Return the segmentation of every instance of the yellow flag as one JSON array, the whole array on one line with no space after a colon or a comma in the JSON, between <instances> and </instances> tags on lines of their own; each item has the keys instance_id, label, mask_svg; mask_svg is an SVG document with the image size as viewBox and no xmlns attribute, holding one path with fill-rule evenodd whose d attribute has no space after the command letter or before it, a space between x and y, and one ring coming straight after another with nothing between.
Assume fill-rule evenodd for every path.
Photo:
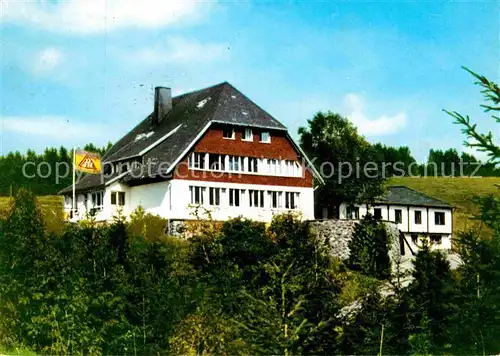
<instances>
[{"instance_id":1,"label":"yellow flag","mask_svg":"<svg viewBox=\"0 0 500 356\"><path fill-rule=\"evenodd\" d=\"M75 166L76 170L82 171L87 173L96 174L101 173L101 163L100 158L98 154L84 151L80 150L76 150L75 155Z\"/></svg>"}]
</instances>

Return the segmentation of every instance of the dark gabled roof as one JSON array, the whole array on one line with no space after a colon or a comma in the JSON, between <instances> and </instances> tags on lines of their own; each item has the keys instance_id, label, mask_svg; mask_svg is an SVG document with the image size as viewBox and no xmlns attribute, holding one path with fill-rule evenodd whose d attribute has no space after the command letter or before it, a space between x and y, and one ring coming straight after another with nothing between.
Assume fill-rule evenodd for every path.
<instances>
[{"instance_id":1,"label":"dark gabled roof","mask_svg":"<svg viewBox=\"0 0 500 356\"><path fill-rule=\"evenodd\" d=\"M154 126L151 122L151 114L115 144L106 154L103 158L104 161L115 161L135 156L139 156L141 152L176 128L177 126L182 125L175 134L171 136L170 141L177 143L189 143L204 126L211 121L220 122L244 126L256 126L265 128L287 130L284 126L265 111L259 107L230 84L226 82L214 86L175 97L172 100L173 107L166 115L160 125ZM171 156L178 156L182 151L178 151L175 146L168 145ZM149 136L138 139L140 134Z\"/></svg>"},{"instance_id":2,"label":"dark gabled roof","mask_svg":"<svg viewBox=\"0 0 500 356\"><path fill-rule=\"evenodd\" d=\"M375 203L399 205L419 206L434 207L452 208L452 206L446 202L440 200L435 198L430 197L423 193L416 191L405 186L389 186L386 193L382 196L375 199Z\"/></svg>"},{"instance_id":3,"label":"dark gabled roof","mask_svg":"<svg viewBox=\"0 0 500 356\"><path fill-rule=\"evenodd\" d=\"M102 158L103 162L113 162L138 157L143 157L143 163L167 162L161 168L167 171L186 151L207 125L214 122L243 126L259 127L275 130L285 130L287 128L230 84L224 82L214 86L180 95L172 98L172 108L165 116L159 125L153 125L151 118L153 114L148 116L115 144ZM102 177L102 175L91 175L85 176L76 184L76 190L80 191L103 186L110 181L117 178L118 174L108 177ZM71 186L64 189L59 193L66 193L72 190ZM124 175L124 181L131 179Z\"/></svg>"}]
</instances>

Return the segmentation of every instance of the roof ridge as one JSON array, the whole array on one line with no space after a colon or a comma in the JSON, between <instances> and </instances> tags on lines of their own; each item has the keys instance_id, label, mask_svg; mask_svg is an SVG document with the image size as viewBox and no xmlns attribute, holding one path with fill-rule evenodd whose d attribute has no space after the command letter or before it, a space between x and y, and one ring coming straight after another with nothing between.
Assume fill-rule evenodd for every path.
<instances>
[{"instance_id":1,"label":"roof ridge","mask_svg":"<svg viewBox=\"0 0 500 356\"><path fill-rule=\"evenodd\" d=\"M180 99L185 96L189 95L193 95L198 93L209 89L213 89L219 86L222 86L226 84L232 85L226 81L224 81L217 84L209 86L199 89L189 91L172 97L172 99Z\"/></svg>"},{"instance_id":2,"label":"roof ridge","mask_svg":"<svg viewBox=\"0 0 500 356\"><path fill-rule=\"evenodd\" d=\"M266 110L264 109L240 90L230 83L228 81L219 84L222 86L222 90L220 91L219 98L225 90L230 89L231 89L237 92L246 102L251 103L249 104L255 107L253 108L260 110L270 118L273 119L270 121L273 121L281 126L274 129L283 129L287 131L288 131L287 127L285 126L277 119ZM221 107L219 104L213 114L213 116L216 116L216 114Z\"/></svg>"},{"instance_id":3,"label":"roof ridge","mask_svg":"<svg viewBox=\"0 0 500 356\"><path fill-rule=\"evenodd\" d=\"M241 95L258 108L260 109L270 117L276 121L284 127L285 127L284 125L266 110L264 109L253 100L241 91L232 85L233 84L228 83L228 84L241 94Z\"/></svg>"}]
</instances>

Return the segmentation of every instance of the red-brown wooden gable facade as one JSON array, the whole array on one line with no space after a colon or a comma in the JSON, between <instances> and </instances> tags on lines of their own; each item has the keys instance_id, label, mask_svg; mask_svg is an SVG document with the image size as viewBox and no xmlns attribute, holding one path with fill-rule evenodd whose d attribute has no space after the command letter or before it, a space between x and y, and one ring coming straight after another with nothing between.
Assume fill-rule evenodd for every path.
<instances>
[{"instance_id":1,"label":"red-brown wooden gable facade","mask_svg":"<svg viewBox=\"0 0 500 356\"><path fill-rule=\"evenodd\" d=\"M277 131L261 130L264 131L269 131L271 135L271 143L266 143L260 142L260 129L253 128L253 141L246 141L242 140L242 134L245 128L235 128L235 140L223 138L223 129L219 126L212 126L196 144L188 156L193 152L224 154L237 156L289 160L296 160L301 164L305 164L299 156L292 144L288 139L284 131ZM252 184L306 187L313 187L313 176L309 169L302 169L305 174L301 177L284 177L276 176L256 175L248 173L229 173L192 170L188 168L188 157L185 157L182 162L178 165L174 173L174 179L179 179L222 182L229 183Z\"/></svg>"}]
</instances>

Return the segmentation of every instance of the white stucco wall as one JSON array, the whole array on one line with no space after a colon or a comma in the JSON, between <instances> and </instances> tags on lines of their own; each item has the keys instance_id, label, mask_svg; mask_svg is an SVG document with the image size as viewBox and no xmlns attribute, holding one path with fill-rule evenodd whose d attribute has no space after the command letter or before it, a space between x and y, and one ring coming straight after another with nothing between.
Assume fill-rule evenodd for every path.
<instances>
[{"instance_id":1,"label":"white stucco wall","mask_svg":"<svg viewBox=\"0 0 500 356\"><path fill-rule=\"evenodd\" d=\"M429 208L429 232L434 233L452 234L452 214L451 209L447 209ZM445 224L443 225L436 225L435 222L435 218L434 213L437 212L444 212L445 214Z\"/></svg>"},{"instance_id":2,"label":"white stucco wall","mask_svg":"<svg viewBox=\"0 0 500 356\"><path fill-rule=\"evenodd\" d=\"M117 215L117 209L121 208L123 216L127 216L131 213L130 206L130 188L124 184L118 183L114 183L104 189L98 189L104 191L102 210L97 211L95 218L98 221L110 220ZM78 215L77 216L77 220L84 218L87 212L94 208L92 201L92 192L86 192L84 193L77 193L76 195ZM125 205L121 207L120 206L111 204L111 192L125 192ZM65 198L65 210L68 211L71 209L71 199ZM85 199L87 199L87 206L85 206Z\"/></svg>"},{"instance_id":3,"label":"white stucco wall","mask_svg":"<svg viewBox=\"0 0 500 356\"><path fill-rule=\"evenodd\" d=\"M408 228L409 220L408 207L406 206L395 206L392 205L388 206L389 216L388 220L394 222L396 222L396 210L400 210L401 212L401 222L396 224L399 230L403 232L407 232L409 230ZM387 210L387 205L386 208Z\"/></svg>"},{"instance_id":4,"label":"white stucco wall","mask_svg":"<svg viewBox=\"0 0 500 356\"><path fill-rule=\"evenodd\" d=\"M293 187L264 185L244 184L209 182L182 180L171 180L172 202L172 210L169 218L182 220L195 218L191 213L195 210L190 207L190 195L189 186L197 186L206 187L205 207L210 210L213 219L222 221L240 216L251 219L268 222L271 221L274 215L290 211L286 209L275 209L268 207L269 200L266 193L264 208L249 206L248 189L256 190L290 192L300 193L299 204L299 208L293 211L300 213L304 219L314 219L314 201L313 188ZM208 206L208 187L227 189L226 192L221 194L221 206L213 207ZM239 207L233 207L228 205L228 188L245 190L241 199Z\"/></svg>"},{"instance_id":5,"label":"white stucco wall","mask_svg":"<svg viewBox=\"0 0 500 356\"><path fill-rule=\"evenodd\" d=\"M427 211L428 209L425 207L410 207L410 218L409 216L410 224L410 230L408 231L417 232L427 232L428 227L427 224L428 220ZM415 221L415 211L420 211L421 213L421 224L416 224Z\"/></svg>"},{"instance_id":6,"label":"white stucco wall","mask_svg":"<svg viewBox=\"0 0 500 356\"><path fill-rule=\"evenodd\" d=\"M451 249L452 231L452 208L437 208L412 206L392 205L376 205L368 207L364 205L354 205L359 208L360 218L364 217L369 210L372 215L375 208L381 208L382 216L382 220L395 222L396 209L400 209L402 213L402 222L397 224L398 227L405 235L412 248L417 248L419 247L411 242L411 235L417 234L421 236L425 236L433 234L441 236L441 244L437 245L430 244L432 248L447 249ZM434 212L443 212L445 215L445 225L436 225ZM347 219L347 203L342 203L340 207L340 219ZM422 218L420 224L415 224L415 211L421 211Z\"/></svg>"},{"instance_id":7,"label":"white stucco wall","mask_svg":"<svg viewBox=\"0 0 500 356\"><path fill-rule=\"evenodd\" d=\"M103 209L97 213L96 220L110 220L115 216L118 205L111 205L111 192L125 192L125 204L122 208L123 215L126 217L140 205L148 212L170 219L181 220L195 219L194 208L191 204L189 186L205 187L205 196L203 208L199 211L209 210L213 220L222 221L240 216L251 219L267 222L271 221L274 215L290 211L297 212L305 219L314 219L314 201L313 188L275 186L267 185L239 184L181 180L166 181L131 187L118 183L106 187L104 196ZM267 191L291 192L299 193L298 208L293 210L282 208L270 208ZM249 207L248 189L265 191L265 207ZM226 189L221 194L219 207L209 206L208 192L210 187ZM244 191L240 199L240 207L229 206L229 189L239 189ZM83 218L86 212L84 204L84 194L78 194L79 200L78 208L79 212L78 218ZM91 209L91 193L86 193L88 197L88 205ZM64 204L67 211L72 207L68 204Z\"/></svg>"},{"instance_id":8,"label":"white stucco wall","mask_svg":"<svg viewBox=\"0 0 500 356\"><path fill-rule=\"evenodd\" d=\"M427 235L428 234L423 234L419 235L416 245L413 241L411 236L415 233L406 233L404 234L408 242L414 251L417 251L422 243L423 240L426 240L429 245L432 249L445 249L450 250L452 246L452 235L450 234L445 234L441 235L441 244L435 244L431 241Z\"/></svg>"},{"instance_id":9,"label":"white stucco wall","mask_svg":"<svg viewBox=\"0 0 500 356\"><path fill-rule=\"evenodd\" d=\"M148 212L157 215L168 217L170 214L171 209L170 188L170 184L167 180L163 182L160 182L136 186L130 188L130 194L129 207L130 211L135 210L140 205Z\"/></svg>"}]
</instances>

